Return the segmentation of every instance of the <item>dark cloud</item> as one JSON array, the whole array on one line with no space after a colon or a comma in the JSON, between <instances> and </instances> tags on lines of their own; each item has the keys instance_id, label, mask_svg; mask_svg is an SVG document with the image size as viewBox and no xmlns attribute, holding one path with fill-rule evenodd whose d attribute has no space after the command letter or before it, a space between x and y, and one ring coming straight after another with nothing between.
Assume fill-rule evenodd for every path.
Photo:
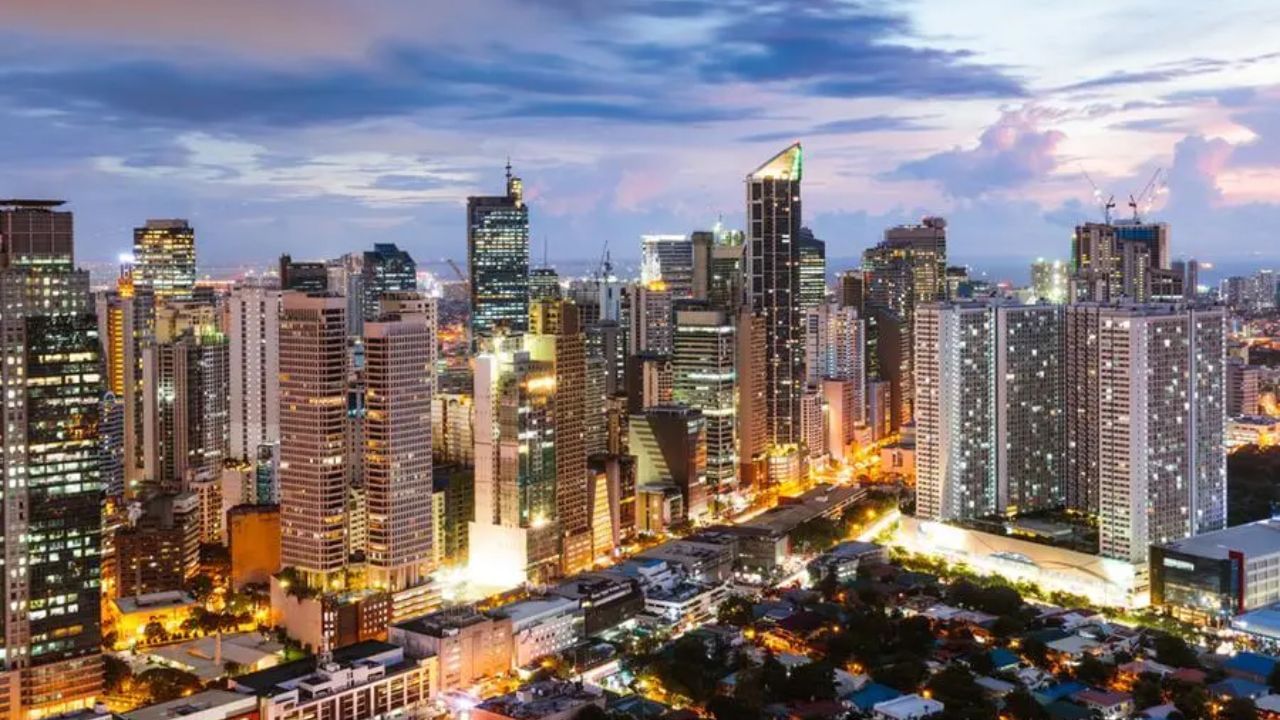
<instances>
[{"instance_id":1,"label":"dark cloud","mask_svg":"<svg viewBox=\"0 0 1280 720\"><path fill-rule=\"evenodd\" d=\"M767 132L740 137L741 142L774 142L821 135L847 135L880 132L905 131L917 131L931 129L929 125L921 123L922 118L917 117L882 115L869 116L832 121L793 131Z\"/></svg>"},{"instance_id":2,"label":"dark cloud","mask_svg":"<svg viewBox=\"0 0 1280 720\"><path fill-rule=\"evenodd\" d=\"M1056 148L1065 136L1056 130L1039 130L1034 111L1006 112L998 121L983 132L976 147L971 149L954 149L902 164L885 177L891 180L926 180L936 182L951 196L963 198L977 197L990 192L1014 188L1048 176L1057 167Z\"/></svg>"}]
</instances>

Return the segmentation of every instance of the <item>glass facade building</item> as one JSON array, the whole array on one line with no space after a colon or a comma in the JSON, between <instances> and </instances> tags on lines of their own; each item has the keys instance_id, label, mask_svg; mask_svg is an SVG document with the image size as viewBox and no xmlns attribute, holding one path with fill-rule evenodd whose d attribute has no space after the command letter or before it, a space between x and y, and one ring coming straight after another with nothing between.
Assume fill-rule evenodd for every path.
<instances>
[{"instance_id":1,"label":"glass facade building","mask_svg":"<svg viewBox=\"0 0 1280 720\"><path fill-rule=\"evenodd\" d=\"M468 198L468 255L471 313L471 335L473 340L492 337L499 327L513 334L523 332L528 328L530 284L529 259L529 210L523 200L521 179L511 176L508 166L506 194L501 196L475 196Z\"/></svg>"}]
</instances>

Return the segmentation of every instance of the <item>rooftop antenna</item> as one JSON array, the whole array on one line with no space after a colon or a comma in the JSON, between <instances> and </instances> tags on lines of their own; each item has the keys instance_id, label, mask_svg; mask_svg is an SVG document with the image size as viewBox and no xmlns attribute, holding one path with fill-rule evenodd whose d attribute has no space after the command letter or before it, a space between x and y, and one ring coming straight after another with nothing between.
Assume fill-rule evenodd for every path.
<instances>
[{"instance_id":1,"label":"rooftop antenna","mask_svg":"<svg viewBox=\"0 0 1280 720\"><path fill-rule=\"evenodd\" d=\"M509 183L512 178L512 168L510 156L508 155L506 159L505 170L505 177L508 182Z\"/></svg>"}]
</instances>

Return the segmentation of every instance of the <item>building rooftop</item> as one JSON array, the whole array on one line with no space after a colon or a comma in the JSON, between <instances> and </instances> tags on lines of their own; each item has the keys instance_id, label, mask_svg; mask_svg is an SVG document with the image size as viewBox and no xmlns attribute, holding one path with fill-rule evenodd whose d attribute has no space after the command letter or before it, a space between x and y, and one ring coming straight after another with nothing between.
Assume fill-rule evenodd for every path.
<instances>
[{"instance_id":1,"label":"building rooftop","mask_svg":"<svg viewBox=\"0 0 1280 720\"><path fill-rule=\"evenodd\" d=\"M254 696L225 690L213 689L167 702L157 704L120 714L122 720L167 720L184 717L215 710L222 711L228 714L257 710L259 700Z\"/></svg>"},{"instance_id":2,"label":"building rooftop","mask_svg":"<svg viewBox=\"0 0 1280 720\"><path fill-rule=\"evenodd\" d=\"M315 655L234 678L235 686L257 694L269 694L282 684L307 677L317 671L318 659ZM335 650L332 654L334 663L343 666L402 651L400 647L389 643L373 640L361 642Z\"/></svg>"},{"instance_id":3,"label":"building rooftop","mask_svg":"<svg viewBox=\"0 0 1280 720\"><path fill-rule=\"evenodd\" d=\"M1251 558L1280 553L1280 519L1273 518L1253 522L1199 535L1185 539L1162 544L1162 548L1210 559L1228 559L1230 551L1238 551Z\"/></svg>"},{"instance_id":4,"label":"building rooftop","mask_svg":"<svg viewBox=\"0 0 1280 720\"><path fill-rule=\"evenodd\" d=\"M877 703L873 707L874 711L878 714L893 718L911 719L913 720L942 712L944 708L944 703L912 694Z\"/></svg>"},{"instance_id":5,"label":"building rooftop","mask_svg":"<svg viewBox=\"0 0 1280 720\"><path fill-rule=\"evenodd\" d=\"M492 621L491 617L478 611L473 606L464 606L440 611L397 623L393 626L412 632L441 638L446 633L482 623Z\"/></svg>"},{"instance_id":6,"label":"building rooftop","mask_svg":"<svg viewBox=\"0 0 1280 720\"><path fill-rule=\"evenodd\" d=\"M579 606L579 602L568 598L554 595L517 601L498 608L496 612L510 618L515 626L549 614L556 614L576 610Z\"/></svg>"},{"instance_id":7,"label":"building rooftop","mask_svg":"<svg viewBox=\"0 0 1280 720\"><path fill-rule=\"evenodd\" d=\"M530 720L563 713L590 704L595 704L603 708L604 704L603 695L586 689L579 683L552 681L546 681L531 684L521 688L515 692L487 700L476 707L485 711L517 720Z\"/></svg>"},{"instance_id":8,"label":"building rooftop","mask_svg":"<svg viewBox=\"0 0 1280 720\"><path fill-rule=\"evenodd\" d=\"M180 590L175 590L145 594L121 597L113 601L122 614L130 614L141 611L155 612L159 610L175 608L195 604L196 600L191 596Z\"/></svg>"}]
</instances>

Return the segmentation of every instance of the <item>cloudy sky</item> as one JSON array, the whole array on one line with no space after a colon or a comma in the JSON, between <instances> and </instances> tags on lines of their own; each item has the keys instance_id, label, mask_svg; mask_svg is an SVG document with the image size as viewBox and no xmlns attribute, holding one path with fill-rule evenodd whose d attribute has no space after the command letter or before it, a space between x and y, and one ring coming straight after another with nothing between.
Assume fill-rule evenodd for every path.
<instances>
[{"instance_id":1,"label":"cloudy sky","mask_svg":"<svg viewBox=\"0 0 1280 720\"><path fill-rule=\"evenodd\" d=\"M333 255L380 241L398 242L423 260L463 256L465 196L499 192L508 155L529 189L536 256L546 243L552 261L595 257L606 240L616 256L635 257L642 232L677 232L741 222L744 174L786 144L801 139L806 148L805 219L836 256L855 256L889 224L938 213L950 219L952 256L964 261L1066 255L1071 225L1100 215L1089 180L1117 198L1120 213L1161 167L1147 216L1172 222L1175 253L1221 261L1280 258L1280 2L1236 0L1212 7L1186 2L1011 0L883 2L728 0L269 0L3 0L0 17L0 196L65 197L76 211L80 257L107 259L128 248L131 228L147 217L188 217L197 228L202 265L265 262L286 251L305 258Z\"/></svg>"}]
</instances>

